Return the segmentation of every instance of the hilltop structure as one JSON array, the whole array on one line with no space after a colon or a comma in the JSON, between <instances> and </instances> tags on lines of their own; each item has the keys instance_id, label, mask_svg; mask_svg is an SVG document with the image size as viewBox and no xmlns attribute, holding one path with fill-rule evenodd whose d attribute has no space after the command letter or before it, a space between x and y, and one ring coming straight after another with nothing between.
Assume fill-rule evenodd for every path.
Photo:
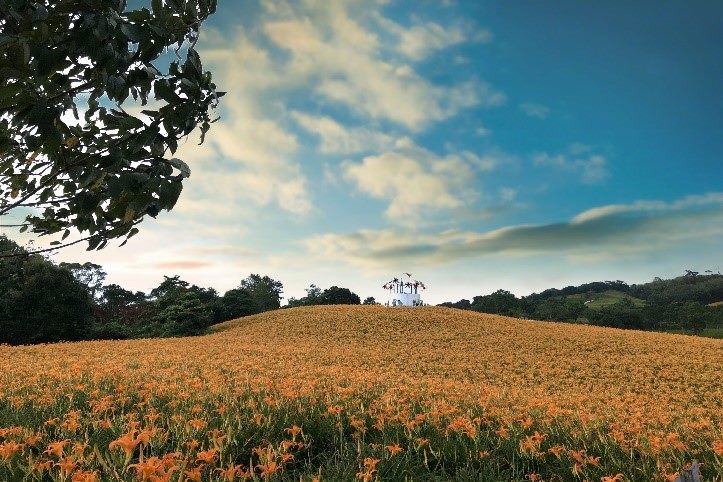
<instances>
[{"instance_id":1,"label":"hilltop structure","mask_svg":"<svg viewBox=\"0 0 723 482\"><path fill-rule=\"evenodd\" d=\"M418 291L426 288L425 284L420 281L411 279L411 273L404 273L407 277L407 282L401 277L399 278L395 277L381 287L390 291L390 299L386 302L385 306L423 306L424 304Z\"/></svg>"}]
</instances>

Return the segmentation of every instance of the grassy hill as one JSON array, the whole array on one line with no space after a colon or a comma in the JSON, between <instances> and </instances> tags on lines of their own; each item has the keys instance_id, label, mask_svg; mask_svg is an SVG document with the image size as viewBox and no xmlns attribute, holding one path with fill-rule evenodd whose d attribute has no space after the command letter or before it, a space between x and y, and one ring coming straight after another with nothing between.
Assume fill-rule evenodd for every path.
<instances>
[{"instance_id":1,"label":"grassy hill","mask_svg":"<svg viewBox=\"0 0 723 482\"><path fill-rule=\"evenodd\" d=\"M581 301L591 308L595 309L614 304L623 299L628 299L636 306L641 307L646 304L644 300L632 296L617 290L607 290L602 292L586 294L576 294L567 296L566 299Z\"/></svg>"},{"instance_id":2,"label":"grassy hill","mask_svg":"<svg viewBox=\"0 0 723 482\"><path fill-rule=\"evenodd\" d=\"M94 473L118 480L140 480L142 475L174 472L173 482L198 473L200 480L242 480L244 474L267 480L310 480L321 473L321 480L513 480L598 480L621 473L629 480L654 480L673 473L694 456L703 462L707 479L723 467L722 411L723 389L723 341L686 336L524 320L446 308L388 308L377 306L317 306L273 311L220 324L209 335L189 338L86 342L20 347L0 346L0 480L21 479L33 464L48 462L47 471L52 480Z\"/></svg>"}]
</instances>

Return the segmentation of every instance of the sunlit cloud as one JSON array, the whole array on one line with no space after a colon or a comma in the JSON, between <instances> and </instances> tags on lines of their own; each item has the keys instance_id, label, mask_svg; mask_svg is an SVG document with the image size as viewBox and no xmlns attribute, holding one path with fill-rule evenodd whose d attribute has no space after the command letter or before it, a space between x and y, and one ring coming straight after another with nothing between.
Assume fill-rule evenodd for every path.
<instances>
[{"instance_id":1,"label":"sunlit cloud","mask_svg":"<svg viewBox=\"0 0 723 482\"><path fill-rule=\"evenodd\" d=\"M354 185L358 191L374 198L390 201L384 215L391 220L400 224L416 224L421 217L428 217L438 212L452 210L472 204L480 194L475 182L477 172L486 172L495 168L493 159L481 157L469 151L439 155L418 146L407 137L397 141L393 149L378 155L365 156L360 162L347 161L342 166L343 178Z\"/></svg>"}]
</instances>

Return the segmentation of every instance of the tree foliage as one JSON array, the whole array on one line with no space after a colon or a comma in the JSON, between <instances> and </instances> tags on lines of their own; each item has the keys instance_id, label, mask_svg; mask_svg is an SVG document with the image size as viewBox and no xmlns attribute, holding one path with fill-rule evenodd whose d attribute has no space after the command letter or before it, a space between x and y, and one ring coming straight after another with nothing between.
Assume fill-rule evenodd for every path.
<instances>
[{"instance_id":1,"label":"tree foliage","mask_svg":"<svg viewBox=\"0 0 723 482\"><path fill-rule=\"evenodd\" d=\"M361 300L359 296L347 288L343 288L335 286L323 290L314 284L312 284L306 290L307 296L297 299L292 297L288 301L287 307L309 306L318 305L349 304L361 304ZM376 302L372 296L365 300L365 304L375 304Z\"/></svg>"},{"instance_id":2,"label":"tree foliage","mask_svg":"<svg viewBox=\"0 0 723 482\"><path fill-rule=\"evenodd\" d=\"M62 340L77 340L86 337L92 318L92 300L85 286L74 278L68 270L55 265L39 255L0 258L0 343L21 344L41 343ZM4 237L0 237L0 253L6 252L22 253L23 249Z\"/></svg>"},{"instance_id":3,"label":"tree foliage","mask_svg":"<svg viewBox=\"0 0 723 482\"><path fill-rule=\"evenodd\" d=\"M59 267L69 270L74 277L81 283L88 288L90 294L93 299L102 296L103 284L107 274L103 269L102 266L90 262L80 263L70 263L60 262Z\"/></svg>"},{"instance_id":4,"label":"tree foliage","mask_svg":"<svg viewBox=\"0 0 723 482\"><path fill-rule=\"evenodd\" d=\"M595 282L559 289L553 288L519 298L504 289L487 295L474 296L472 303L465 299L440 305L489 313L546 320L585 323L630 329L669 330L682 330L700 334L707 327L723 327L723 307L705 306L716 301L723 301L723 276L708 271L704 275L686 269L686 274L672 279L655 278L651 283L629 285L620 280ZM582 301L611 291L619 296L617 301L602 306L592 307ZM636 305L630 297L639 298Z\"/></svg>"},{"instance_id":5,"label":"tree foliage","mask_svg":"<svg viewBox=\"0 0 723 482\"><path fill-rule=\"evenodd\" d=\"M258 313L280 308L281 296L283 293L283 283L268 276L262 276L258 274L252 274L240 282L239 288L248 292L253 304L255 308L253 312Z\"/></svg>"},{"instance_id":6,"label":"tree foliage","mask_svg":"<svg viewBox=\"0 0 723 482\"><path fill-rule=\"evenodd\" d=\"M139 232L136 226L147 216L155 217L161 210L172 210L182 190L182 181L190 175L190 168L181 160L173 157L179 141L199 125L202 139L213 120L210 114L220 95L195 49L201 23L216 10L216 0L151 0L151 8L127 9L125 0L5 0L0 3L0 113L0 217L14 210L29 212L22 227L40 235L61 233L64 241L75 228L88 243L88 249L102 249L111 238L128 238Z\"/></svg>"},{"instance_id":7,"label":"tree foliage","mask_svg":"<svg viewBox=\"0 0 723 482\"><path fill-rule=\"evenodd\" d=\"M361 303L360 297L347 288L343 288L335 286L332 286L323 291L320 297L320 304L328 305L349 304L357 305Z\"/></svg>"}]
</instances>

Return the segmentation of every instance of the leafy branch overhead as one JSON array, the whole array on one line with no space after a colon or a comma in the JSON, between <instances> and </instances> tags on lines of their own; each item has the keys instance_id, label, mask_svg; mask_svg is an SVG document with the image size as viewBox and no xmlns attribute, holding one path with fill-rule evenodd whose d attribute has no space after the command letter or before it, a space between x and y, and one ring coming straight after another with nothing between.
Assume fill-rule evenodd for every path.
<instances>
[{"instance_id":1,"label":"leafy branch overhead","mask_svg":"<svg viewBox=\"0 0 723 482\"><path fill-rule=\"evenodd\" d=\"M1 0L0 11L0 217L16 210L27 216L20 228L42 235L61 233L64 241L74 227L88 242L88 249L101 249L113 238L128 238L139 232L136 226L147 216L156 217L161 210L172 210L181 192L183 180L191 174L187 164L174 156L179 142L199 126L202 141L212 122L211 112L221 96L195 49L201 23L216 11L216 0L152 0L150 9L127 10L125 0Z\"/></svg>"}]
</instances>

